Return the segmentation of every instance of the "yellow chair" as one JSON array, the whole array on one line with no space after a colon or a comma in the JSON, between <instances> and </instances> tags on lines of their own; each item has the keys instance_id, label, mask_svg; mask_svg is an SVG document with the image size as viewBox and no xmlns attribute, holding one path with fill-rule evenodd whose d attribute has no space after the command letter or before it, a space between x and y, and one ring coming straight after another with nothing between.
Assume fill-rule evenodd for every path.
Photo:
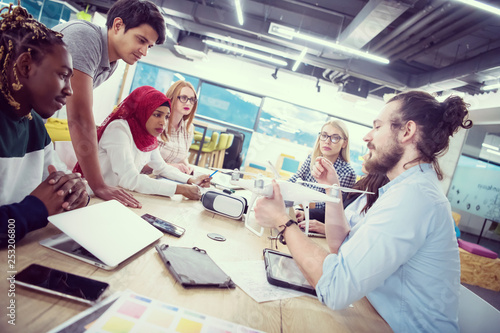
<instances>
[{"instance_id":1,"label":"yellow chair","mask_svg":"<svg viewBox=\"0 0 500 333\"><path fill-rule=\"evenodd\" d=\"M217 160L217 168L222 168L225 156L225 151L232 145L234 138L234 134L228 134L228 138L227 143L225 147L219 151L219 154Z\"/></svg>"},{"instance_id":2,"label":"yellow chair","mask_svg":"<svg viewBox=\"0 0 500 333\"><path fill-rule=\"evenodd\" d=\"M194 144L198 144L200 143L203 136L203 133L196 131L195 130L193 140L194 138ZM209 136L205 136L204 144L210 142L210 138Z\"/></svg>"},{"instance_id":3,"label":"yellow chair","mask_svg":"<svg viewBox=\"0 0 500 333\"><path fill-rule=\"evenodd\" d=\"M215 149L217 145L219 136L219 133L214 131L212 134L210 141L208 144L204 144L201 150L201 155L197 165L203 167L207 164L207 160ZM192 165L198 153L200 148L199 144L193 144L190 148L190 154L189 161Z\"/></svg>"},{"instance_id":4,"label":"yellow chair","mask_svg":"<svg viewBox=\"0 0 500 333\"><path fill-rule=\"evenodd\" d=\"M45 124L46 129L52 141L71 141L71 139L69 131L68 122L66 119L52 118L48 118Z\"/></svg>"},{"instance_id":5,"label":"yellow chair","mask_svg":"<svg viewBox=\"0 0 500 333\"><path fill-rule=\"evenodd\" d=\"M221 133L216 147L212 153L211 153L209 161L209 166L218 168L219 163L219 159L221 151L226 149L227 144L229 137L230 136L226 133Z\"/></svg>"},{"instance_id":6,"label":"yellow chair","mask_svg":"<svg viewBox=\"0 0 500 333\"><path fill-rule=\"evenodd\" d=\"M195 160L198 155L198 152L201 156L200 146L201 140L203 136L203 133L195 130L194 132L193 141L189 149L189 154L188 161L190 164L194 164ZM205 139L203 141L203 145L206 146L210 141L211 137L205 135Z\"/></svg>"},{"instance_id":7,"label":"yellow chair","mask_svg":"<svg viewBox=\"0 0 500 333\"><path fill-rule=\"evenodd\" d=\"M452 212L452 216L455 222L456 226L458 226L460 222L461 218L461 215L460 214L453 211Z\"/></svg>"},{"instance_id":8,"label":"yellow chair","mask_svg":"<svg viewBox=\"0 0 500 333\"><path fill-rule=\"evenodd\" d=\"M219 142L216 149L213 154L212 159L211 166L215 168L222 168L225 156L225 152L232 144L234 138L234 134L222 133L219 139Z\"/></svg>"}]
</instances>

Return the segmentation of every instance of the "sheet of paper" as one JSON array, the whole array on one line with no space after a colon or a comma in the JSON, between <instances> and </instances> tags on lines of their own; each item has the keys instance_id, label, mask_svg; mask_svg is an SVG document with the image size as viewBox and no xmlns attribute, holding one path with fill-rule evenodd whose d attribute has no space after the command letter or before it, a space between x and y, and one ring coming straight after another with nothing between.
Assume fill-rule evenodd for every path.
<instances>
[{"instance_id":1,"label":"sheet of paper","mask_svg":"<svg viewBox=\"0 0 500 333\"><path fill-rule=\"evenodd\" d=\"M161 333L173 332L190 333L213 332L238 333L258 333L262 332L245 326L199 313L128 291L122 294L92 325L87 329L86 333L118 333L149 332Z\"/></svg>"},{"instance_id":2,"label":"sheet of paper","mask_svg":"<svg viewBox=\"0 0 500 333\"><path fill-rule=\"evenodd\" d=\"M267 280L265 269L265 265L263 260L256 260L258 261L234 262L228 262L218 263L219 267L246 293L256 301L259 303L294 297L305 296L315 297L309 294L285 288L278 287L270 284Z\"/></svg>"}]
</instances>

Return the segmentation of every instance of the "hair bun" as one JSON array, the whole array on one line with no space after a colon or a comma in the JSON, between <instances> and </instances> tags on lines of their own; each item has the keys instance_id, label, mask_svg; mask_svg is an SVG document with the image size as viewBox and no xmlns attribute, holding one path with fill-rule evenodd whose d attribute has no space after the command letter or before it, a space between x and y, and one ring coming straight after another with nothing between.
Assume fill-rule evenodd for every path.
<instances>
[{"instance_id":1,"label":"hair bun","mask_svg":"<svg viewBox=\"0 0 500 333\"><path fill-rule=\"evenodd\" d=\"M443 110L443 121L448 125L447 128L450 134L456 133L459 129L461 127L468 129L468 128L472 127L472 121L468 119L469 112L468 111L470 104L466 103L461 97L455 96L451 96L441 103L440 103Z\"/></svg>"}]
</instances>

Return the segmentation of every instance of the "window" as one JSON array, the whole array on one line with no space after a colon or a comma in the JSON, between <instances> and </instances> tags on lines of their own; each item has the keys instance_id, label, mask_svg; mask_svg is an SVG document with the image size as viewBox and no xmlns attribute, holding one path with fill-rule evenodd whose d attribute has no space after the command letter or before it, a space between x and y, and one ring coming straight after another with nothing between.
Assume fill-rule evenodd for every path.
<instances>
[{"instance_id":1,"label":"window","mask_svg":"<svg viewBox=\"0 0 500 333\"><path fill-rule=\"evenodd\" d=\"M213 119L232 124L250 129L253 129L261 102L261 98L251 95L203 82L201 88L197 114L205 116Z\"/></svg>"},{"instance_id":2,"label":"window","mask_svg":"<svg viewBox=\"0 0 500 333\"><path fill-rule=\"evenodd\" d=\"M39 18L42 5L42 3L38 1L30 0L23 0L21 4L34 18L38 20ZM10 3L14 3L14 5L17 5L17 1L5 1L5 0L1 2L1 7L10 5L8 4Z\"/></svg>"},{"instance_id":3,"label":"window","mask_svg":"<svg viewBox=\"0 0 500 333\"><path fill-rule=\"evenodd\" d=\"M317 138L318 134L324 123L335 118L322 112L302 107L289 103L270 98L265 97L260 117L257 132L276 138L285 140L298 145L309 147L308 151L312 151ZM364 143L363 138L370 129L370 127L357 124L343 120L348 128L350 141L350 162L357 175L363 175L361 170L362 164L362 157L368 150Z\"/></svg>"},{"instance_id":4,"label":"window","mask_svg":"<svg viewBox=\"0 0 500 333\"><path fill-rule=\"evenodd\" d=\"M140 62L139 62L136 69L130 91L131 92L138 87L148 85L153 87L162 92L166 93L170 86L175 82L182 79L192 84L195 89L197 89L199 83L199 79L194 77L169 70L156 66Z\"/></svg>"},{"instance_id":5,"label":"window","mask_svg":"<svg viewBox=\"0 0 500 333\"><path fill-rule=\"evenodd\" d=\"M317 137L317 134L322 125L326 122L327 116L326 114L289 103L270 98L265 98L263 105L258 127L257 132L265 134L274 137L285 139L298 144L307 146L312 148Z\"/></svg>"},{"instance_id":6,"label":"window","mask_svg":"<svg viewBox=\"0 0 500 333\"><path fill-rule=\"evenodd\" d=\"M21 4L22 7L26 8L29 13L37 20L46 25L47 27L52 28L57 25L61 23L69 21L73 11L62 2L45 0L43 1L23 0ZM1 6L7 5L11 2L17 5L17 1L1 1Z\"/></svg>"},{"instance_id":7,"label":"window","mask_svg":"<svg viewBox=\"0 0 500 333\"><path fill-rule=\"evenodd\" d=\"M48 27L54 27L60 23L60 19L64 19L65 21L69 21L69 16L64 18L61 17L62 12L64 7L63 4L51 1L45 1L42 10L42 14L40 20L44 24Z\"/></svg>"},{"instance_id":8,"label":"window","mask_svg":"<svg viewBox=\"0 0 500 333\"><path fill-rule=\"evenodd\" d=\"M368 151L367 145L363 140L364 136L372 129L369 127L364 125L360 125L346 120L342 120L347 125L345 126L348 128L349 134L350 163L359 177L364 175L361 170L362 166L363 158L362 158ZM332 117L327 120L333 119Z\"/></svg>"},{"instance_id":9,"label":"window","mask_svg":"<svg viewBox=\"0 0 500 333\"><path fill-rule=\"evenodd\" d=\"M184 79L193 84L194 88L199 88L199 99L196 117L206 122L233 129L243 133L245 137L242 149L243 167L249 148L250 140L255 136L254 129L259 133L256 143L261 145L258 151L272 147L279 150L281 145L286 141L286 149L292 151L297 158L302 161L314 145L317 138L317 134L325 122L335 115L334 110L327 112L310 109L268 97L262 97L249 94L203 81L198 78L153 65L138 62L130 91L140 86L149 85L165 93L172 83L180 79ZM368 151L362 139L370 129L370 127L345 121L349 131L350 139L350 153L351 163L357 174L361 176L362 156ZM254 152L250 159L253 160L258 159ZM206 135L210 136L212 131L208 131ZM259 153L261 158L267 158Z\"/></svg>"}]
</instances>

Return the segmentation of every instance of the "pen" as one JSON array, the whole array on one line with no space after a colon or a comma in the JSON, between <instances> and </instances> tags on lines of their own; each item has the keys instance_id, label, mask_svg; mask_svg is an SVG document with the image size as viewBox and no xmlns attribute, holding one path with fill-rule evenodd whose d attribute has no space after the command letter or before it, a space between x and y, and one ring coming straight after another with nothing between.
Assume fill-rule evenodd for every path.
<instances>
[{"instance_id":1,"label":"pen","mask_svg":"<svg viewBox=\"0 0 500 333\"><path fill-rule=\"evenodd\" d=\"M217 170L215 171L209 176L210 178L220 170Z\"/></svg>"}]
</instances>

